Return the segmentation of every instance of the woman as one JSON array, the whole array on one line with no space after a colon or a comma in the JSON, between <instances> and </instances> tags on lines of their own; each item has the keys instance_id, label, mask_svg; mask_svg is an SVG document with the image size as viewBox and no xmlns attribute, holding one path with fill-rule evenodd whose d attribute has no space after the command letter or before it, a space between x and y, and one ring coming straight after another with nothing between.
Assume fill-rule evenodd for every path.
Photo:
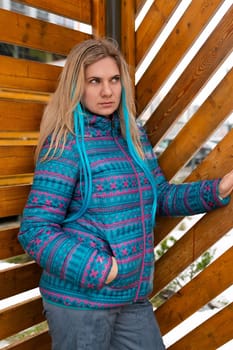
<instances>
[{"instance_id":1,"label":"woman","mask_svg":"<svg viewBox=\"0 0 233 350\"><path fill-rule=\"evenodd\" d=\"M40 289L52 339L53 350L74 350L79 349L106 350L125 349L139 350L165 349L148 297L152 290L154 267L153 228L155 224L155 213L162 215L189 215L208 211L227 204L233 185L233 172L221 179L176 185L169 184L165 179L143 129L136 124L133 93L127 65L118 49L112 41L92 39L75 46L68 57L57 88L46 109L42 120L40 138L37 150L37 161L33 185L23 215L19 239L26 252L44 269L40 283Z\"/></svg>"}]
</instances>

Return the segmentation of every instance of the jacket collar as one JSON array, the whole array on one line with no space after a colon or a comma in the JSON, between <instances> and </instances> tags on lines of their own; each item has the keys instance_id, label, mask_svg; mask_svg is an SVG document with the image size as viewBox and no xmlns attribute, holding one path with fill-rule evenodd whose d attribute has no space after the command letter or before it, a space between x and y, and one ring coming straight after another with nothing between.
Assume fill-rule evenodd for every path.
<instances>
[{"instance_id":1,"label":"jacket collar","mask_svg":"<svg viewBox=\"0 0 233 350\"><path fill-rule=\"evenodd\" d=\"M101 136L109 136L116 135L120 135L121 131L120 126L120 122L118 113L114 113L113 115L108 118L104 116L98 115L93 114L88 111L85 111L85 118L84 122L85 126L85 137L96 136L94 137Z\"/></svg>"}]
</instances>

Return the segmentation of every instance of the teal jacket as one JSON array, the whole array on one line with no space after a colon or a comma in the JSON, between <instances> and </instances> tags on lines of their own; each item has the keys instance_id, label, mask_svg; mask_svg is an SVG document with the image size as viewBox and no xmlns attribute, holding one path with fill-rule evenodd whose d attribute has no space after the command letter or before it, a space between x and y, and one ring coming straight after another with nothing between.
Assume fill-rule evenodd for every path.
<instances>
[{"instance_id":1,"label":"teal jacket","mask_svg":"<svg viewBox=\"0 0 233 350\"><path fill-rule=\"evenodd\" d=\"M76 308L111 308L145 299L152 291L154 268L153 222L151 213L153 201L152 187L144 173L131 157L126 143L121 134L118 116L112 120L99 116L86 116L85 135L85 143L92 174L92 193L90 202L86 211L80 218L72 220L72 216L82 205L82 180L80 183L80 162L75 137L70 133L62 156L43 162L37 161L33 184L24 211L19 236L19 240L25 250L43 269L40 285L40 292L46 301L62 306ZM140 128L141 139L148 164L153 174L157 189L157 215L178 216L191 215L208 211L228 203L229 198L222 201L218 198L218 187L219 179L176 185L167 182L158 164L144 130ZM116 257L119 271L116 279L109 284L104 284L112 266L112 256ZM42 156L49 147L45 144L41 153ZM71 220L63 221L69 217Z\"/></svg>"}]
</instances>

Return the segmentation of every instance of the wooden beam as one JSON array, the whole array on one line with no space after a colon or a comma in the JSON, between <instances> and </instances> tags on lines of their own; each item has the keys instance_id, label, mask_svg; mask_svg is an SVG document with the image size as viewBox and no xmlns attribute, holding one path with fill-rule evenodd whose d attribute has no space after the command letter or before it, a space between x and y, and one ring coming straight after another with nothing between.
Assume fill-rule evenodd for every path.
<instances>
[{"instance_id":1,"label":"wooden beam","mask_svg":"<svg viewBox=\"0 0 233 350\"><path fill-rule=\"evenodd\" d=\"M7 132L30 132L39 131L39 127L40 125L41 119L45 105L39 103L27 102L29 101L19 102L19 101L12 103L12 100L4 101L0 101L0 120L1 130Z\"/></svg>"},{"instance_id":2,"label":"wooden beam","mask_svg":"<svg viewBox=\"0 0 233 350\"><path fill-rule=\"evenodd\" d=\"M207 179L219 178L221 177L232 169L232 162L233 146L232 142L233 134L233 128L217 146L209 154L206 158L184 181L185 182L198 181L196 180ZM174 218L162 217L158 217L154 233L155 237L155 244L158 244L161 240L165 238L170 231L183 219L182 217ZM229 218L227 212L224 220L228 221ZM222 217L219 217L218 220L222 221ZM212 224L216 226L216 222Z\"/></svg>"},{"instance_id":3,"label":"wooden beam","mask_svg":"<svg viewBox=\"0 0 233 350\"><path fill-rule=\"evenodd\" d=\"M40 349L47 350L51 350L51 338L47 329L43 331L42 331L24 339L13 343L14 344L9 345L2 350L42 350Z\"/></svg>"},{"instance_id":4,"label":"wooden beam","mask_svg":"<svg viewBox=\"0 0 233 350\"><path fill-rule=\"evenodd\" d=\"M94 37L105 37L106 35L106 0L92 0L92 9L91 14L92 18L91 21L93 28L93 33Z\"/></svg>"},{"instance_id":5,"label":"wooden beam","mask_svg":"<svg viewBox=\"0 0 233 350\"><path fill-rule=\"evenodd\" d=\"M162 334L166 334L202 307L215 298L233 284L233 267L232 263L233 255L233 248L231 248L207 267L199 274L155 311L155 314L161 330ZM205 286L208 282L208 287Z\"/></svg>"},{"instance_id":6,"label":"wooden beam","mask_svg":"<svg viewBox=\"0 0 233 350\"><path fill-rule=\"evenodd\" d=\"M231 303L209 319L174 344L167 349L170 350L178 350L182 349L193 350L202 349L215 350L224 344L232 339L233 329L233 303Z\"/></svg>"},{"instance_id":7,"label":"wooden beam","mask_svg":"<svg viewBox=\"0 0 233 350\"><path fill-rule=\"evenodd\" d=\"M0 83L1 89L7 88L11 89L15 89L35 92L42 93L50 93L54 92L57 86L58 79L61 72L62 68L54 65L42 63L34 62L28 60L12 58L13 57L0 56Z\"/></svg>"},{"instance_id":8,"label":"wooden beam","mask_svg":"<svg viewBox=\"0 0 233 350\"><path fill-rule=\"evenodd\" d=\"M34 288L38 287L41 274L41 268L33 261L23 264L19 264L4 270L0 272L0 286L1 284L0 298L3 299Z\"/></svg>"},{"instance_id":9,"label":"wooden beam","mask_svg":"<svg viewBox=\"0 0 233 350\"><path fill-rule=\"evenodd\" d=\"M15 224L1 225L0 228L0 243L1 241L0 250L0 259L5 259L14 256L19 255L24 253L23 249L20 244L18 240L19 224L20 223L13 223Z\"/></svg>"},{"instance_id":10,"label":"wooden beam","mask_svg":"<svg viewBox=\"0 0 233 350\"><path fill-rule=\"evenodd\" d=\"M0 23L1 41L20 46L37 49L43 51L55 53L66 56L68 54L75 44L91 37L89 36L91 35L67 28L54 24L29 17L16 13L0 9ZM10 28L10 30L6 30L6 28Z\"/></svg>"},{"instance_id":11,"label":"wooden beam","mask_svg":"<svg viewBox=\"0 0 233 350\"><path fill-rule=\"evenodd\" d=\"M14 306L10 306L5 309L0 310L0 321L1 325L0 330L0 339L3 339L32 326L36 324L45 320L45 319L42 313L43 308L42 307L42 302L41 297L34 297L29 300L26 300Z\"/></svg>"},{"instance_id":12,"label":"wooden beam","mask_svg":"<svg viewBox=\"0 0 233 350\"><path fill-rule=\"evenodd\" d=\"M227 233L233 226L233 205L229 205L225 207L211 212L204 216L181 238L156 262L156 271L154 281L154 287L153 294L156 294L175 278L207 250ZM203 231L204 233L204 239L203 236Z\"/></svg>"},{"instance_id":13,"label":"wooden beam","mask_svg":"<svg viewBox=\"0 0 233 350\"><path fill-rule=\"evenodd\" d=\"M192 61L187 68L147 122L146 126L151 143L154 145L158 143L162 137L168 130L188 105L210 77L227 56L230 52L233 45L233 31L232 27L233 7L232 7L223 18Z\"/></svg>"},{"instance_id":14,"label":"wooden beam","mask_svg":"<svg viewBox=\"0 0 233 350\"><path fill-rule=\"evenodd\" d=\"M177 24L156 56L137 85L136 90L137 94L138 110L139 115L143 111L146 106L159 89L163 83L168 77L197 37L210 19L214 14L222 1L220 0L208 1L202 0L200 1L192 1L185 13ZM222 35L221 31L218 35Z\"/></svg>"},{"instance_id":15,"label":"wooden beam","mask_svg":"<svg viewBox=\"0 0 233 350\"><path fill-rule=\"evenodd\" d=\"M158 0L153 2L147 14L144 18L141 24L136 32L136 64L138 65L149 49L158 35L161 31L163 27L168 21L170 16L177 6L182 0L174 0L166 1L162 0Z\"/></svg>"},{"instance_id":16,"label":"wooden beam","mask_svg":"<svg viewBox=\"0 0 233 350\"><path fill-rule=\"evenodd\" d=\"M91 24L91 0L79 1L67 0L63 1L51 0L14 0L17 2L30 6L49 12L79 21L89 24Z\"/></svg>"},{"instance_id":17,"label":"wooden beam","mask_svg":"<svg viewBox=\"0 0 233 350\"><path fill-rule=\"evenodd\" d=\"M0 146L0 164L1 172L0 179L2 176L9 175L14 175L19 174L32 173L34 170L34 153L35 149L34 146L30 147L26 146Z\"/></svg>"},{"instance_id":18,"label":"wooden beam","mask_svg":"<svg viewBox=\"0 0 233 350\"><path fill-rule=\"evenodd\" d=\"M0 187L0 199L1 197L0 206L0 218L11 216L21 215L24 207L30 190L30 186L28 185L22 185L20 186L6 186Z\"/></svg>"},{"instance_id":19,"label":"wooden beam","mask_svg":"<svg viewBox=\"0 0 233 350\"><path fill-rule=\"evenodd\" d=\"M167 178L170 179L186 164L192 156L202 145L209 137L224 121L233 110L233 99L226 97L233 95L233 68L221 82L188 122L184 126L177 136L172 141L167 148L159 158L159 162Z\"/></svg>"}]
</instances>

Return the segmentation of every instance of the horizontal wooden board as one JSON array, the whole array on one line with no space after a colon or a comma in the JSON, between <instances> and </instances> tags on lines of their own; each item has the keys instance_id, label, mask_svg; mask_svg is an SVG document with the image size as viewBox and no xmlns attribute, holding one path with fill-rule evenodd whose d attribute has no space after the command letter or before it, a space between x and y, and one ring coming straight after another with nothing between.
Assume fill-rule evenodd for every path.
<instances>
[{"instance_id":1,"label":"horizontal wooden board","mask_svg":"<svg viewBox=\"0 0 233 350\"><path fill-rule=\"evenodd\" d=\"M34 153L35 149L34 146L26 147L28 146L7 146L9 147L0 146L0 160L1 176L8 175L28 173L32 173L34 170Z\"/></svg>"},{"instance_id":2,"label":"horizontal wooden board","mask_svg":"<svg viewBox=\"0 0 233 350\"><path fill-rule=\"evenodd\" d=\"M8 91L3 88L16 89L21 90L33 93L34 92L49 93L54 92L57 86L58 79L61 72L61 67L54 65L36 62L29 61L22 59L18 59L4 56L0 56L0 81L1 91Z\"/></svg>"},{"instance_id":3,"label":"horizontal wooden board","mask_svg":"<svg viewBox=\"0 0 233 350\"><path fill-rule=\"evenodd\" d=\"M10 186L21 185L25 185L32 184L33 180L33 173L29 173L31 174L21 174L4 176L0 176L0 186Z\"/></svg>"},{"instance_id":4,"label":"horizontal wooden board","mask_svg":"<svg viewBox=\"0 0 233 350\"><path fill-rule=\"evenodd\" d=\"M233 248L231 248L206 268L190 282L181 289L155 311L155 314L161 330L162 334L165 334L182 322L188 317L212 300L233 284L233 266L232 262L233 256ZM208 287L206 287L206 283L208 283Z\"/></svg>"},{"instance_id":5,"label":"horizontal wooden board","mask_svg":"<svg viewBox=\"0 0 233 350\"><path fill-rule=\"evenodd\" d=\"M39 333L40 334L33 335L30 337L16 342L18 343L13 343L13 344L3 348L3 350L43 350L51 350L51 338L47 330L44 331Z\"/></svg>"},{"instance_id":6,"label":"horizontal wooden board","mask_svg":"<svg viewBox=\"0 0 233 350\"><path fill-rule=\"evenodd\" d=\"M0 119L1 131L8 132L6 131L13 132L28 132L39 131L39 127L40 125L41 119L45 105L41 104L34 103L26 101L27 102L16 102L12 103L12 101L0 101Z\"/></svg>"},{"instance_id":7,"label":"horizontal wooden board","mask_svg":"<svg viewBox=\"0 0 233 350\"><path fill-rule=\"evenodd\" d=\"M233 99L225 97L233 95L233 68L226 76L204 103L197 111L194 115L184 126L175 139L174 138L168 147L159 158L160 164L167 178L171 179L176 173L191 157L209 137L223 122L233 110Z\"/></svg>"},{"instance_id":8,"label":"horizontal wooden board","mask_svg":"<svg viewBox=\"0 0 233 350\"><path fill-rule=\"evenodd\" d=\"M84 33L57 25L32 18L5 10L0 9L0 25L1 41L4 42L21 46L59 54L66 56L74 45L86 39L90 38L89 34ZM5 28L10 28L10 30L5 31Z\"/></svg>"},{"instance_id":9,"label":"horizontal wooden board","mask_svg":"<svg viewBox=\"0 0 233 350\"><path fill-rule=\"evenodd\" d=\"M202 349L215 350L232 339L233 329L233 302L206 321L183 338L168 348L168 350L193 350Z\"/></svg>"},{"instance_id":10,"label":"horizontal wooden board","mask_svg":"<svg viewBox=\"0 0 233 350\"><path fill-rule=\"evenodd\" d=\"M0 135L0 147L22 146L30 146L28 147L36 146L38 142L38 133L34 132L35 133L21 132L6 132L8 133L1 132Z\"/></svg>"},{"instance_id":11,"label":"horizontal wooden board","mask_svg":"<svg viewBox=\"0 0 233 350\"><path fill-rule=\"evenodd\" d=\"M33 7L62 16L86 23L91 24L91 1L89 0L84 1L68 0L62 1L52 0L46 1L48 0L14 0L17 2Z\"/></svg>"},{"instance_id":12,"label":"horizontal wooden board","mask_svg":"<svg viewBox=\"0 0 233 350\"><path fill-rule=\"evenodd\" d=\"M0 286L1 284L0 297L1 299L9 297L28 290L38 287L39 281L41 274L41 268L34 262L30 262L21 265L17 265L4 270L0 272Z\"/></svg>"},{"instance_id":13,"label":"horizontal wooden board","mask_svg":"<svg viewBox=\"0 0 233 350\"><path fill-rule=\"evenodd\" d=\"M17 89L2 88L0 91L0 99L3 100L8 100L12 102L19 101L24 101L26 102L31 101L29 102L44 103L42 104L48 103L48 102L50 98L50 94L46 93L41 93L28 91L16 90Z\"/></svg>"},{"instance_id":14,"label":"horizontal wooden board","mask_svg":"<svg viewBox=\"0 0 233 350\"><path fill-rule=\"evenodd\" d=\"M18 255L23 254L24 251L19 243L17 236L19 231L19 224L15 223L15 224L0 226L0 259L5 259L14 256Z\"/></svg>"},{"instance_id":15,"label":"horizontal wooden board","mask_svg":"<svg viewBox=\"0 0 233 350\"><path fill-rule=\"evenodd\" d=\"M141 24L135 34L136 36L136 48L137 46L136 55L136 65L138 65L140 61L144 56L151 46L153 42L161 31L163 26L168 22L170 16L175 9L182 0L174 0L166 1L162 0L158 0L153 2L147 14L144 18Z\"/></svg>"},{"instance_id":16,"label":"horizontal wooden board","mask_svg":"<svg viewBox=\"0 0 233 350\"><path fill-rule=\"evenodd\" d=\"M41 297L35 297L20 303L14 306L9 307L0 311L0 321L1 325L0 330L0 339L3 339L25 329L45 320L42 311L42 302Z\"/></svg>"},{"instance_id":17,"label":"horizontal wooden board","mask_svg":"<svg viewBox=\"0 0 233 350\"><path fill-rule=\"evenodd\" d=\"M169 92L149 119L146 126L150 140L153 145L157 144L163 136L173 124L199 91L209 78L230 52L233 45L233 32L232 28L233 6L223 18L209 37L200 50ZM142 96L146 96L145 92Z\"/></svg>"},{"instance_id":18,"label":"horizontal wooden board","mask_svg":"<svg viewBox=\"0 0 233 350\"><path fill-rule=\"evenodd\" d=\"M23 209L26 203L27 198L29 193L30 187L29 185L24 185L20 186L6 186L0 187L0 199L1 197L0 206L0 218L11 216L14 216L22 214Z\"/></svg>"}]
</instances>

